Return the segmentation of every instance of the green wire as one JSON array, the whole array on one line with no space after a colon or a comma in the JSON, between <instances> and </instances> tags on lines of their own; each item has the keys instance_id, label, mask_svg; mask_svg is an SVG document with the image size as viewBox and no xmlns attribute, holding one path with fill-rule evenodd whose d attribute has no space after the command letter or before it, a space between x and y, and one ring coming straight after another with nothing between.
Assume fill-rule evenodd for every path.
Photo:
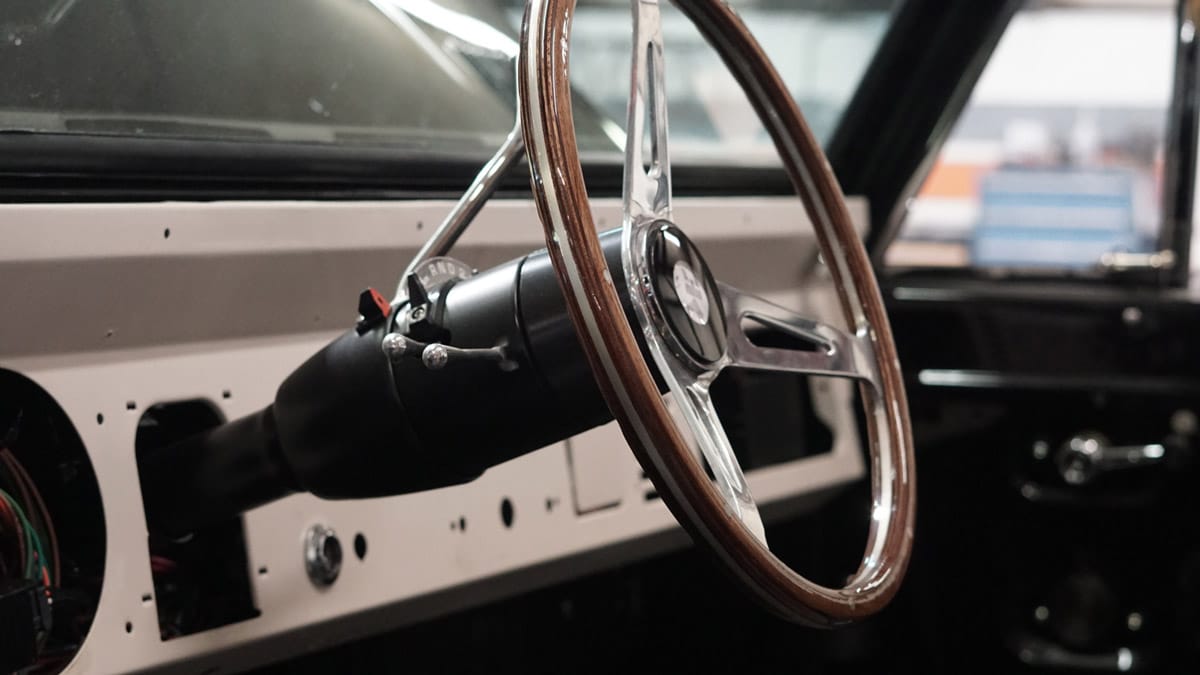
<instances>
[{"instance_id":1,"label":"green wire","mask_svg":"<svg viewBox=\"0 0 1200 675\"><path fill-rule=\"evenodd\" d=\"M40 537L31 524L18 502L6 491L0 488L0 498L4 499L10 504L20 520L25 532L27 544L30 553L26 562L25 576L29 578L36 578L36 568L34 564L33 551L36 550L37 560L44 566L47 562Z\"/></svg>"},{"instance_id":2,"label":"green wire","mask_svg":"<svg viewBox=\"0 0 1200 675\"><path fill-rule=\"evenodd\" d=\"M27 552L25 561L24 576L28 578L32 577L35 552L37 549L33 541L31 534L31 525L20 506L13 497L2 489L0 489L0 497L12 508L13 512L17 515L19 523L23 531L25 542L25 548Z\"/></svg>"}]
</instances>

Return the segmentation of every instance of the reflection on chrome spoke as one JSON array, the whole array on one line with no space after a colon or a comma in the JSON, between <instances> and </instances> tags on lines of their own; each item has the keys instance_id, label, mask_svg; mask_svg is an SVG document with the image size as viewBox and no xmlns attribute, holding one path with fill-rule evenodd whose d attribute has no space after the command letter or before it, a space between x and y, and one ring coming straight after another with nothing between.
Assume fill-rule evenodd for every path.
<instances>
[{"instance_id":1,"label":"reflection on chrome spoke","mask_svg":"<svg viewBox=\"0 0 1200 675\"><path fill-rule=\"evenodd\" d=\"M750 369L782 371L813 375L859 379L877 386L877 379L870 345L865 337L853 335L831 325L805 318L785 308L756 296L745 293L727 284L719 283L728 327L728 351L725 365ZM743 328L743 319L748 319L774 332L797 338L812 345L813 349L807 350L760 346L754 343Z\"/></svg>"}]
</instances>

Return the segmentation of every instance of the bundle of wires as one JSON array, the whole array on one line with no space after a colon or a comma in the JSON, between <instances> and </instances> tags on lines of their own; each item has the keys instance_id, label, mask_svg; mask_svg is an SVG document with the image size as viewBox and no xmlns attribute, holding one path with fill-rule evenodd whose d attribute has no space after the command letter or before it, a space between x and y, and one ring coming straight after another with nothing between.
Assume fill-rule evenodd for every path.
<instances>
[{"instance_id":1,"label":"bundle of wires","mask_svg":"<svg viewBox=\"0 0 1200 675\"><path fill-rule=\"evenodd\" d=\"M15 534L22 577L39 581L48 588L60 580L60 564L57 538L49 512L35 484L9 449L0 444L0 519L8 521L6 528Z\"/></svg>"},{"instance_id":2,"label":"bundle of wires","mask_svg":"<svg viewBox=\"0 0 1200 675\"><path fill-rule=\"evenodd\" d=\"M48 560L45 554L41 539L17 501L7 492L0 488L0 512L7 516L13 531L17 534L20 544L19 549L24 559L22 576L29 579L40 579L44 585L49 587L51 583L46 565Z\"/></svg>"}]
</instances>

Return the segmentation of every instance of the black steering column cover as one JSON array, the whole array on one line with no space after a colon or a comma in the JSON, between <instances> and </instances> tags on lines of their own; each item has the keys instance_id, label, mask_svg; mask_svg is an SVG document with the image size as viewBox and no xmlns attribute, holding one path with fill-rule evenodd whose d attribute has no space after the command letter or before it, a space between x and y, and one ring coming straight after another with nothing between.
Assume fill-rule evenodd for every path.
<instances>
[{"instance_id":1,"label":"black steering column cover","mask_svg":"<svg viewBox=\"0 0 1200 675\"><path fill-rule=\"evenodd\" d=\"M416 461L412 455L425 452L415 435L398 396L387 358L380 346L389 321L361 335L349 330L304 363L279 386L274 405L279 443L300 488L323 498L365 498L397 494L397 484L435 487L447 484L447 477L413 475L433 463ZM462 482L475 476L455 476L448 483Z\"/></svg>"}]
</instances>

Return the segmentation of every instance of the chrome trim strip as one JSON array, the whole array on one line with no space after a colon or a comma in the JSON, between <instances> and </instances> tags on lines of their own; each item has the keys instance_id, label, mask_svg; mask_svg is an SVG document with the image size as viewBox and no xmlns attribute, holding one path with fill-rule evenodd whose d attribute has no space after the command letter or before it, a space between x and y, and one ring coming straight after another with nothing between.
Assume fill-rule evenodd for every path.
<instances>
[{"instance_id":1,"label":"chrome trim strip","mask_svg":"<svg viewBox=\"0 0 1200 675\"><path fill-rule=\"evenodd\" d=\"M405 279L422 263L434 257L446 255L492 196L509 169L526 153L519 111L514 126L499 149L481 169L471 184L435 231L415 255L400 278L395 295L397 299L405 297L406 293Z\"/></svg>"},{"instance_id":2,"label":"chrome trim strip","mask_svg":"<svg viewBox=\"0 0 1200 675\"><path fill-rule=\"evenodd\" d=\"M961 369L921 369L917 375L918 382L924 386L975 389L1012 389L1062 391L1092 391L1096 390L1141 393L1181 394L1200 391L1200 380L1176 377L1089 375L1052 375L1025 373L1008 373L997 371Z\"/></svg>"}]
</instances>

